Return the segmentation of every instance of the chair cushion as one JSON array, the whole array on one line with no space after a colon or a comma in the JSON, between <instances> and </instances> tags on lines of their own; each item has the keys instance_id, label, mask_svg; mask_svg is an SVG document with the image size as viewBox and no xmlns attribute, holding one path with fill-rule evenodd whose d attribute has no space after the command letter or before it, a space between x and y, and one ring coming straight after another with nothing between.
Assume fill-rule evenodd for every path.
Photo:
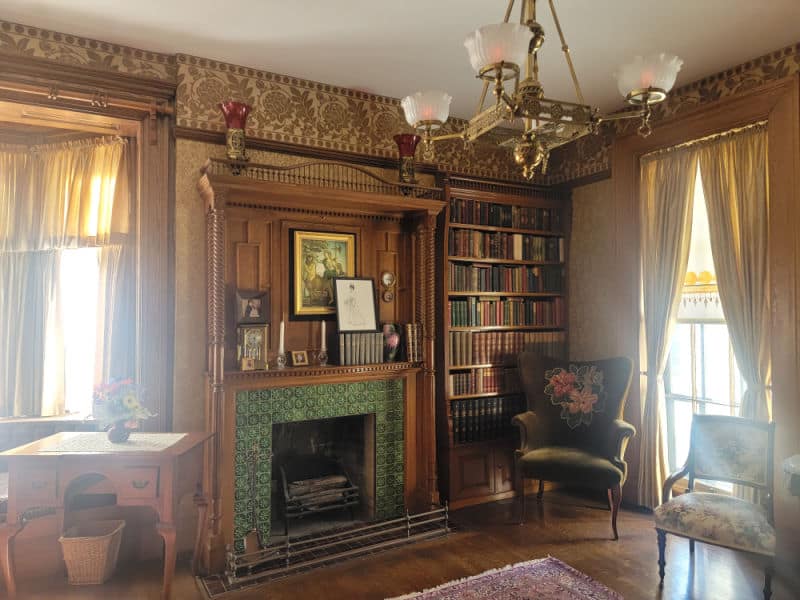
<instances>
[{"instance_id":1,"label":"chair cushion","mask_svg":"<svg viewBox=\"0 0 800 600\"><path fill-rule=\"evenodd\" d=\"M549 481L579 484L606 489L616 484L620 484L624 481L625 473L607 459L576 448L555 446L549 446L533 450L522 456L519 460L519 464L525 477Z\"/></svg>"},{"instance_id":2,"label":"chair cushion","mask_svg":"<svg viewBox=\"0 0 800 600\"><path fill-rule=\"evenodd\" d=\"M657 507L654 512L656 528L702 541L730 548L771 556L775 555L775 529L768 521L766 512L761 506L736 498L720 494L697 492L690 492L677 497Z\"/></svg>"}]
</instances>

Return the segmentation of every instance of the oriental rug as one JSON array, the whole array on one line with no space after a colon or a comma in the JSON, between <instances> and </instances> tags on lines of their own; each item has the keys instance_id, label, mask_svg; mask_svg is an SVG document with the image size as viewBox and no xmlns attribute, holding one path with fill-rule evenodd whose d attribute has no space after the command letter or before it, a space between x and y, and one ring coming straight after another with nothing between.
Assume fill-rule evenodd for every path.
<instances>
[{"instance_id":1,"label":"oriental rug","mask_svg":"<svg viewBox=\"0 0 800 600\"><path fill-rule=\"evenodd\" d=\"M490 598L494 600L623 600L621 595L554 557L540 559L534 560L487 571L478 575L447 583L432 589L397 597L391 600L485 600Z\"/></svg>"}]
</instances>

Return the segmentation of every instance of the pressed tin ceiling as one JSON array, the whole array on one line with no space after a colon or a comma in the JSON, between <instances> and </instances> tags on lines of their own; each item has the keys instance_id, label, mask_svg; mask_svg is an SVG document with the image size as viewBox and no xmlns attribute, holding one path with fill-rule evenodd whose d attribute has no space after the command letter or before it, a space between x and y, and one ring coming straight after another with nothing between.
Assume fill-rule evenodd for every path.
<instances>
[{"instance_id":1,"label":"pressed tin ceiling","mask_svg":"<svg viewBox=\"0 0 800 600\"><path fill-rule=\"evenodd\" d=\"M502 21L506 0L182 0L3 0L0 4L0 19L163 53L184 53L399 98L420 89L441 88L453 95L452 115L467 118L474 112L481 85L473 76L462 40L477 26ZM679 86L800 41L800 0L614 0L556 0L556 6L587 102L607 112L623 105L612 72L635 55L664 50L678 55L686 62L676 81ZM540 54L541 80L547 96L574 101L574 93L546 0L538 1L538 18L548 37Z\"/></svg>"}]
</instances>

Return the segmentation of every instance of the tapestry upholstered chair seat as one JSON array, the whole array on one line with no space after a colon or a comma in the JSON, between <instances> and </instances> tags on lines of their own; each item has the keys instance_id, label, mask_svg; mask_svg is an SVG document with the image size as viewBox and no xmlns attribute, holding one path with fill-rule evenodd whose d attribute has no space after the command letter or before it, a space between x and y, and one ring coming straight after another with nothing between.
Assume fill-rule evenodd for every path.
<instances>
[{"instance_id":1,"label":"tapestry upholstered chair seat","mask_svg":"<svg viewBox=\"0 0 800 600\"><path fill-rule=\"evenodd\" d=\"M659 573L662 584L664 579L666 535L668 533L689 539L690 553L694 553L694 543L697 541L753 554L765 562L764 599L771 597L771 580L775 550L775 534L772 513L774 425L737 417L709 415L694 415L692 424L689 454L685 465L666 480L662 493L662 504L655 509L654 516L659 548ZM756 503L726 494L694 491L695 479L729 482L757 490L754 494L760 501ZM669 499L674 485L688 475L688 493Z\"/></svg>"},{"instance_id":2,"label":"tapestry upholstered chair seat","mask_svg":"<svg viewBox=\"0 0 800 600\"><path fill-rule=\"evenodd\" d=\"M622 357L580 362L560 360L525 351L518 356L519 375L529 411L514 417L513 422L520 431L520 446L516 453L516 472L521 481L522 520L525 518L525 479L539 480L538 501L542 500L544 480L607 490L611 512L611 521L614 539L618 539L616 521L627 470L624 454L629 438L636 433L634 427L621 419L631 382L633 366L630 359Z\"/></svg>"}]
</instances>

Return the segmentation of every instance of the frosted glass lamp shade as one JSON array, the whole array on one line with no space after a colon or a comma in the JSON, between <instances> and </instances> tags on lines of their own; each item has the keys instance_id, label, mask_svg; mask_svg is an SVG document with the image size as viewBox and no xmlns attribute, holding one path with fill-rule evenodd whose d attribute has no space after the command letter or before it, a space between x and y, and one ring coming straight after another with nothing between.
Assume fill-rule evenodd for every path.
<instances>
[{"instance_id":1,"label":"frosted glass lamp shade","mask_svg":"<svg viewBox=\"0 0 800 600\"><path fill-rule=\"evenodd\" d=\"M466 38L464 44L467 50L472 68L478 73L485 67L501 62L513 64L520 68L524 65L527 58L529 45L532 35L530 29L518 23L500 23L480 27Z\"/></svg>"},{"instance_id":2,"label":"frosted glass lamp shade","mask_svg":"<svg viewBox=\"0 0 800 600\"><path fill-rule=\"evenodd\" d=\"M401 104L408 124L415 128L421 122L437 122L442 125L448 119L450 106L452 99L450 95L443 91L437 90L428 90L430 91L417 92L402 99Z\"/></svg>"},{"instance_id":3,"label":"frosted glass lamp shade","mask_svg":"<svg viewBox=\"0 0 800 600\"><path fill-rule=\"evenodd\" d=\"M627 97L632 91L649 88L657 88L667 92L673 87L678 73L683 63L681 59L674 55L666 53L659 53L643 57L638 55L632 62L620 67L614 75L617 81L619 91L622 95Z\"/></svg>"}]
</instances>

